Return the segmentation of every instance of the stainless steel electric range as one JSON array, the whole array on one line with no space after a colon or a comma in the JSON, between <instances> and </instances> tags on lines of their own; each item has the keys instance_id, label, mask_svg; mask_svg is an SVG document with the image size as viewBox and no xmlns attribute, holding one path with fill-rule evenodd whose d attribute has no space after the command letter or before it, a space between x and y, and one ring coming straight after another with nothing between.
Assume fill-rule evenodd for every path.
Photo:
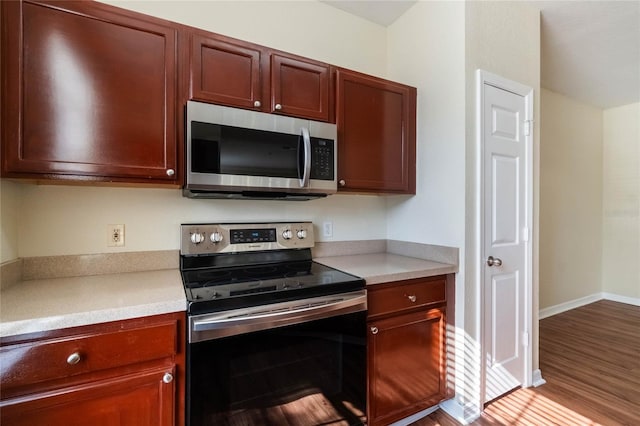
<instances>
[{"instance_id":1,"label":"stainless steel electric range","mask_svg":"<svg viewBox=\"0 0 640 426\"><path fill-rule=\"evenodd\" d=\"M366 425L366 293L364 280L312 261L311 250L314 244L314 228L311 222L282 223L263 223L185 224L181 226L180 267L188 303L186 411L188 425L324 425L329 424Z\"/></svg>"}]
</instances>

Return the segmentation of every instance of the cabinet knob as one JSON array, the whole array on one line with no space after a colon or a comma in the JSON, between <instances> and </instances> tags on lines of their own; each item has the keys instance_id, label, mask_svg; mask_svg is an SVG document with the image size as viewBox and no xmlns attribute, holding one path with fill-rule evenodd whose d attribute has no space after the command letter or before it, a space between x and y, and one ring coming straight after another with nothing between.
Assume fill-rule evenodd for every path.
<instances>
[{"instance_id":1,"label":"cabinet knob","mask_svg":"<svg viewBox=\"0 0 640 426\"><path fill-rule=\"evenodd\" d=\"M407 296L410 301L414 303L416 302L417 298L415 295L409 295Z\"/></svg>"},{"instance_id":2,"label":"cabinet knob","mask_svg":"<svg viewBox=\"0 0 640 426\"><path fill-rule=\"evenodd\" d=\"M282 110L282 105L280 104L276 104L274 108L276 109L274 110Z\"/></svg>"},{"instance_id":3,"label":"cabinet knob","mask_svg":"<svg viewBox=\"0 0 640 426\"><path fill-rule=\"evenodd\" d=\"M81 358L80 354L77 352L75 352L68 356L67 360L67 364L72 365L78 364L80 362Z\"/></svg>"},{"instance_id":4,"label":"cabinet knob","mask_svg":"<svg viewBox=\"0 0 640 426\"><path fill-rule=\"evenodd\" d=\"M377 327L373 326L370 329L371 333L375 335L376 334L378 334L379 330Z\"/></svg>"},{"instance_id":5,"label":"cabinet knob","mask_svg":"<svg viewBox=\"0 0 640 426\"><path fill-rule=\"evenodd\" d=\"M253 104L255 108L260 108L261 106L261 102L257 100L253 102L255 103Z\"/></svg>"},{"instance_id":6,"label":"cabinet knob","mask_svg":"<svg viewBox=\"0 0 640 426\"><path fill-rule=\"evenodd\" d=\"M342 180L338 180L340 181L338 182L340 186L345 186L346 184L345 180L341 179Z\"/></svg>"},{"instance_id":7,"label":"cabinet knob","mask_svg":"<svg viewBox=\"0 0 640 426\"><path fill-rule=\"evenodd\" d=\"M172 382L173 380L173 375L170 373L165 373L163 376L162 381L167 384Z\"/></svg>"},{"instance_id":8,"label":"cabinet knob","mask_svg":"<svg viewBox=\"0 0 640 426\"><path fill-rule=\"evenodd\" d=\"M173 176L175 173L174 169L167 169L166 174L169 176Z\"/></svg>"}]
</instances>

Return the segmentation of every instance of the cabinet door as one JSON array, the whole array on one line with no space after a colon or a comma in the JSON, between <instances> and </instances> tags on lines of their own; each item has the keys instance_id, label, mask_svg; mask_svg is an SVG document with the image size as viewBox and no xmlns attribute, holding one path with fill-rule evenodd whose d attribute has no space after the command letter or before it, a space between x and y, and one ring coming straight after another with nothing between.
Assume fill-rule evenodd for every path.
<instances>
[{"instance_id":1,"label":"cabinet door","mask_svg":"<svg viewBox=\"0 0 640 426\"><path fill-rule=\"evenodd\" d=\"M445 329L444 312L440 309L431 309L397 316L369 323L368 354L369 395L368 408L369 425L386 425L439 403L445 396Z\"/></svg>"},{"instance_id":2,"label":"cabinet door","mask_svg":"<svg viewBox=\"0 0 640 426\"><path fill-rule=\"evenodd\" d=\"M338 167L339 189L343 191L385 193L398 193L415 194L415 137L416 89L411 87L346 70L340 69L337 74L337 125L339 146Z\"/></svg>"},{"instance_id":3,"label":"cabinet door","mask_svg":"<svg viewBox=\"0 0 640 426\"><path fill-rule=\"evenodd\" d=\"M271 57L271 112L321 121L330 121L330 65L289 57L273 53Z\"/></svg>"},{"instance_id":4,"label":"cabinet door","mask_svg":"<svg viewBox=\"0 0 640 426\"><path fill-rule=\"evenodd\" d=\"M2 2L3 94L2 100L3 122L3 174L20 177L55 177L71 179L176 182L176 157L175 95L176 89L176 30L166 22L97 3L62 1L40 2Z\"/></svg>"},{"instance_id":5,"label":"cabinet door","mask_svg":"<svg viewBox=\"0 0 640 426\"><path fill-rule=\"evenodd\" d=\"M174 382L168 380L174 373L171 368L144 371L110 380L62 389L58 391L32 395L28 397L2 401L0 405L0 423L13 426L64 425L88 425L103 426L120 425L143 426L174 425L175 387Z\"/></svg>"},{"instance_id":6,"label":"cabinet door","mask_svg":"<svg viewBox=\"0 0 640 426\"><path fill-rule=\"evenodd\" d=\"M248 43L233 43L210 37L192 34L191 67L191 97L196 100L252 109L258 109L262 108L261 77L261 61L263 53L259 48Z\"/></svg>"}]
</instances>

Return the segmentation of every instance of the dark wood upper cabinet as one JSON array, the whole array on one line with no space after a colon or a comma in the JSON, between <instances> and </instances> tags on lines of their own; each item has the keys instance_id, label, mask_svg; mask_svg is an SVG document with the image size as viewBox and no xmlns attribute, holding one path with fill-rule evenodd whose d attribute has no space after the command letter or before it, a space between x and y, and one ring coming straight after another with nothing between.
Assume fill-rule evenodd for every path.
<instances>
[{"instance_id":1,"label":"dark wood upper cabinet","mask_svg":"<svg viewBox=\"0 0 640 426\"><path fill-rule=\"evenodd\" d=\"M338 169L339 191L359 192L415 194L416 120L416 89L402 84L339 68L337 72L337 100L336 113L338 132Z\"/></svg>"},{"instance_id":2,"label":"dark wood upper cabinet","mask_svg":"<svg viewBox=\"0 0 640 426\"><path fill-rule=\"evenodd\" d=\"M244 108L259 109L262 103L261 82L261 59L263 54L261 50L247 43L236 44L218 39L213 37L194 34L192 40L191 63L191 85L192 99Z\"/></svg>"},{"instance_id":3,"label":"dark wood upper cabinet","mask_svg":"<svg viewBox=\"0 0 640 426\"><path fill-rule=\"evenodd\" d=\"M65 179L167 183L177 183L176 84L177 28L164 21L94 2L56 1L24 1L20 2L2 2L2 120L3 176Z\"/></svg>"},{"instance_id":4,"label":"dark wood upper cabinet","mask_svg":"<svg viewBox=\"0 0 640 426\"><path fill-rule=\"evenodd\" d=\"M321 121L334 121L331 70L330 65L309 59L300 57L228 37L193 29L191 35L189 80L190 99L271 113L275 113Z\"/></svg>"},{"instance_id":5,"label":"dark wood upper cabinet","mask_svg":"<svg viewBox=\"0 0 640 426\"><path fill-rule=\"evenodd\" d=\"M329 66L318 62L298 59L292 57L273 53L271 57L271 112L307 118L320 121L330 121L330 103L329 105L331 75Z\"/></svg>"},{"instance_id":6,"label":"dark wood upper cabinet","mask_svg":"<svg viewBox=\"0 0 640 426\"><path fill-rule=\"evenodd\" d=\"M416 88L336 67L325 63L96 2L85 1L21 0L1 2L1 118L2 157L0 170L2 177L155 184L180 186L185 176L181 166L184 156L184 106L189 99L320 121L338 122L338 178L340 191L381 194L415 194L416 122Z\"/></svg>"}]
</instances>

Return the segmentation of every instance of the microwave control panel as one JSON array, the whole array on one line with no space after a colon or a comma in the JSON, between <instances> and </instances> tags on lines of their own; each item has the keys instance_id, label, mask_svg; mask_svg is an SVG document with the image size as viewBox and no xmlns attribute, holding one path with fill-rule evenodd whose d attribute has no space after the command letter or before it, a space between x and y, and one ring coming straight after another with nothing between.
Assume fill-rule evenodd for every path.
<instances>
[{"instance_id":1,"label":"microwave control panel","mask_svg":"<svg viewBox=\"0 0 640 426\"><path fill-rule=\"evenodd\" d=\"M311 161L312 161L310 177L312 179L325 180L334 180L335 170L334 171L335 161L335 145L333 140L315 138L311 137Z\"/></svg>"}]
</instances>

